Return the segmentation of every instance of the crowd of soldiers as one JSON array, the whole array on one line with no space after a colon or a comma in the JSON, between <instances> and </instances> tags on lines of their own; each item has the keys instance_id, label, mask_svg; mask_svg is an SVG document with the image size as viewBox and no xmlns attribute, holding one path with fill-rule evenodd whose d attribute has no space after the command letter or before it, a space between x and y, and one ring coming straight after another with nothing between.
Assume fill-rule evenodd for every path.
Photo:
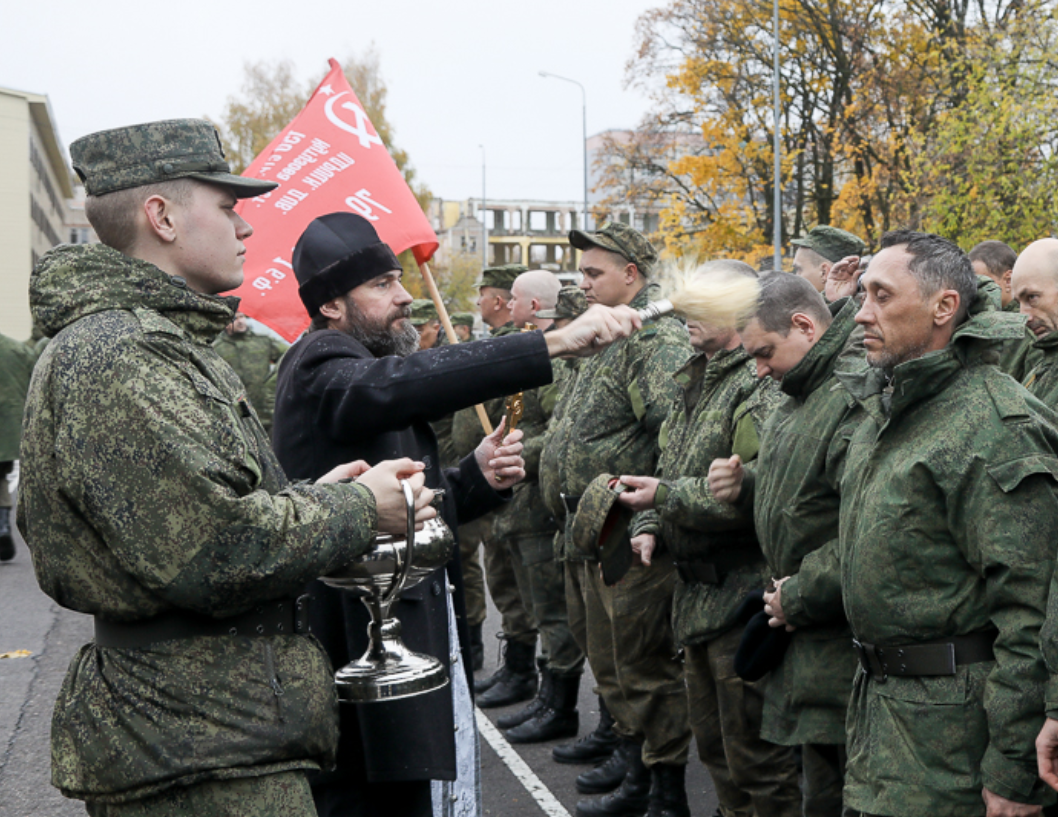
<instances>
[{"instance_id":1,"label":"crowd of soldiers","mask_svg":"<svg viewBox=\"0 0 1058 817\"><path fill-rule=\"evenodd\" d=\"M481 810L473 710L529 703L497 720L511 743L558 741L582 734L577 702L585 663L594 677L600 719L577 740L553 747L555 762L591 766L577 776L577 817L690 817L685 776L692 736L725 817L816 815L1034 815L1053 807L1058 780L1058 590L1051 591L1058 545L1058 239L1041 239L1019 254L993 240L965 253L947 239L908 230L886 233L873 256L856 236L825 225L794 241L793 275L723 259L702 264L695 275L745 276L760 290L754 312L729 327L666 315L644 324L638 311L660 296L658 252L643 234L617 221L568 235L580 255L580 286L561 287L553 273L512 264L483 270L477 307L490 336L468 343L475 316L453 315L460 343L445 340L434 304L408 295L397 258L364 217L334 212L311 222L291 259L311 327L290 349L249 332L228 291L238 285L250 226L233 210L237 199L269 193L273 184L231 175L211 124L175 119L90 135L70 148L102 245L55 248L31 277L32 317L51 341L42 352L4 341L0 371L25 396L18 517L42 589L64 606L95 616L95 640L77 652L57 703L52 729L53 782L97 817L160 815L451 815ZM376 535L407 530L405 482L419 523L437 516L458 532L458 555L395 605L409 646L442 660L452 684L405 700L337 707L330 669L364 652L368 615L357 600L316 580L372 550ZM502 666L481 678L486 586L501 617ZM0 560L12 558L8 497L0 493ZM3 478L18 454L0 437Z\"/></svg>"}]
</instances>

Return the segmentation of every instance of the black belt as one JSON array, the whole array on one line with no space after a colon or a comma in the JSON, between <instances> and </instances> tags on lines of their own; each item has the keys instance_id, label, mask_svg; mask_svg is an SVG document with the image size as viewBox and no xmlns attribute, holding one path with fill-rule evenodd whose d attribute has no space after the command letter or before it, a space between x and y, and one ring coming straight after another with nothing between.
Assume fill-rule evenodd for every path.
<instances>
[{"instance_id":1,"label":"black belt","mask_svg":"<svg viewBox=\"0 0 1058 817\"><path fill-rule=\"evenodd\" d=\"M753 532L711 536L700 542L710 554L710 559L676 559L676 567L679 577L686 583L694 583L714 585L720 584L726 575L739 569L763 564L764 559L758 540Z\"/></svg>"},{"instance_id":2,"label":"black belt","mask_svg":"<svg viewBox=\"0 0 1058 817\"><path fill-rule=\"evenodd\" d=\"M858 654L861 666L866 674L883 683L891 676L901 677L916 676L950 676L955 674L957 666L995 660L993 646L997 633L991 630L924 643L901 645L877 645L853 639L853 645Z\"/></svg>"},{"instance_id":3,"label":"black belt","mask_svg":"<svg viewBox=\"0 0 1058 817\"><path fill-rule=\"evenodd\" d=\"M560 497L568 515L573 516L576 512L582 495L570 495L562 493Z\"/></svg>"},{"instance_id":4,"label":"black belt","mask_svg":"<svg viewBox=\"0 0 1058 817\"><path fill-rule=\"evenodd\" d=\"M169 640L202 636L267 636L308 633L308 595L294 599L284 599L264 603L243 614L219 619L188 612L168 612L143 620L131 622L116 622L94 617L96 646L127 649L147 647L155 643Z\"/></svg>"}]
</instances>

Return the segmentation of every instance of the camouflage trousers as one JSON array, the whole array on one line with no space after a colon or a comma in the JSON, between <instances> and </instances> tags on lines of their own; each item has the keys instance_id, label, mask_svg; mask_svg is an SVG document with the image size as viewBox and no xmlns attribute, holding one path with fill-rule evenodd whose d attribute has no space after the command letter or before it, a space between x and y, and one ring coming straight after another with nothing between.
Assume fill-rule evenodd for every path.
<instances>
[{"instance_id":1,"label":"camouflage trousers","mask_svg":"<svg viewBox=\"0 0 1058 817\"><path fill-rule=\"evenodd\" d=\"M734 659L744 628L739 627L711 641L685 647L685 672L690 720L701 759L712 778L722 812L727 817L799 817L802 813L801 795L793 748L770 743L760 738L763 698L759 683L748 683L739 678L734 669Z\"/></svg>"},{"instance_id":2,"label":"camouflage trousers","mask_svg":"<svg viewBox=\"0 0 1058 817\"><path fill-rule=\"evenodd\" d=\"M804 782L803 787L803 817L860 817L859 812L843 806L843 787L847 753L844 744L803 744L802 749Z\"/></svg>"},{"instance_id":3,"label":"camouflage trousers","mask_svg":"<svg viewBox=\"0 0 1058 817\"><path fill-rule=\"evenodd\" d=\"M484 554L485 580L493 602L500 614L503 637L507 640L530 644L536 644L537 626L524 599L528 597L530 582L521 560L513 557L508 542L491 536L483 542Z\"/></svg>"},{"instance_id":4,"label":"camouflage trousers","mask_svg":"<svg viewBox=\"0 0 1058 817\"><path fill-rule=\"evenodd\" d=\"M530 615L540 635L541 651L546 659L546 666L558 677L579 676L583 671L585 654L572 633L567 610L563 564L554 558L553 533L541 536L522 537L510 541L508 545L513 562L521 562L522 571L515 570L516 579L521 574L528 587L519 584L523 602L527 602Z\"/></svg>"},{"instance_id":5,"label":"camouflage trousers","mask_svg":"<svg viewBox=\"0 0 1058 817\"><path fill-rule=\"evenodd\" d=\"M86 803L86 809L90 817L316 817L316 812L307 778L303 772L284 772L268 775L227 780L213 780L186 787L177 787L152 797L120 804Z\"/></svg>"},{"instance_id":6,"label":"camouflage trousers","mask_svg":"<svg viewBox=\"0 0 1058 817\"><path fill-rule=\"evenodd\" d=\"M633 566L621 582L611 588L604 585L598 564L586 564L583 574L584 601L588 659L598 679L598 666L612 664L617 688L600 686L599 691L616 722L614 729L620 736L643 741L643 760L646 765L665 764L686 764L691 733L688 723L687 701L682 666L677 657L671 621L672 603L676 580L675 564L670 554L662 554L654 559L651 567Z\"/></svg>"},{"instance_id":7,"label":"camouflage trousers","mask_svg":"<svg viewBox=\"0 0 1058 817\"><path fill-rule=\"evenodd\" d=\"M471 524L459 528L460 551L468 626L473 627L481 624L486 618L485 580L480 557L480 536L475 526Z\"/></svg>"}]
</instances>

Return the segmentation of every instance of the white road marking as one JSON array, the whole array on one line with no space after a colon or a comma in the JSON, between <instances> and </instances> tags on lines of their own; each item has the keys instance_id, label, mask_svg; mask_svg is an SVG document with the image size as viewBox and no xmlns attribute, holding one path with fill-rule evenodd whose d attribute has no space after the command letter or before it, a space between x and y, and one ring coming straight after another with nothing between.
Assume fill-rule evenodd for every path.
<instances>
[{"instance_id":1,"label":"white road marking","mask_svg":"<svg viewBox=\"0 0 1058 817\"><path fill-rule=\"evenodd\" d=\"M480 709L475 708L477 724L480 733L542 809L548 817L570 817L569 813L546 786L511 746L503 735Z\"/></svg>"}]
</instances>

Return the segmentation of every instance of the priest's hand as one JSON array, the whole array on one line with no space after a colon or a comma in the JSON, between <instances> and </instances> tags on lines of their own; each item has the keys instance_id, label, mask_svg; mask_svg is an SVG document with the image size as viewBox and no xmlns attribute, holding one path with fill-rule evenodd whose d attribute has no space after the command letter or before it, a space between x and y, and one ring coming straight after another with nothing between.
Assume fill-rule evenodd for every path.
<instances>
[{"instance_id":1,"label":"priest's hand","mask_svg":"<svg viewBox=\"0 0 1058 817\"><path fill-rule=\"evenodd\" d=\"M475 458L483 474L495 490L504 490L525 479L524 460L521 456L523 431L517 430L504 436L506 417L504 417L497 428L481 442L475 451Z\"/></svg>"},{"instance_id":2,"label":"priest's hand","mask_svg":"<svg viewBox=\"0 0 1058 817\"><path fill-rule=\"evenodd\" d=\"M550 357L580 357L593 355L615 341L630 335L642 326L642 322L636 310L626 306L607 307L596 303L584 313L565 327L544 333Z\"/></svg>"}]
</instances>

